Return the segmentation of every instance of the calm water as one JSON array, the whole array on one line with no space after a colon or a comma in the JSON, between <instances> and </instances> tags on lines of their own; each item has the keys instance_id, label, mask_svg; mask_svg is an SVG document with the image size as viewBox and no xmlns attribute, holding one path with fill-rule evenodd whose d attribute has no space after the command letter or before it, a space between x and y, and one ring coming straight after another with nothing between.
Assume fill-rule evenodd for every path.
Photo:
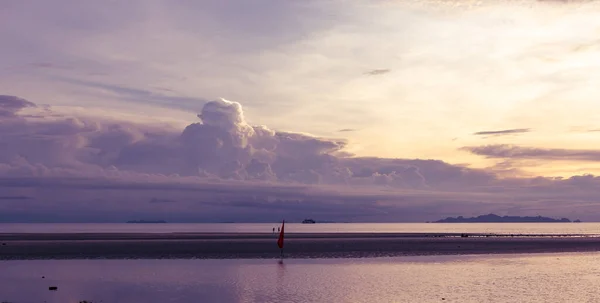
<instances>
[{"instance_id":1,"label":"calm water","mask_svg":"<svg viewBox=\"0 0 600 303\"><path fill-rule=\"evenodd\" d=\"M600 223L462 223L337 223L327 224L321 223L317 224L286 224L286 232L295 233L348 233L352 232L361 233L373 232L406 233L426 232L435 233L469 233L528 234L600 234ZM161 233L182 232L223 232L252 233L271 232L273 227L277 227L281 223L240 224L236 223L206 224L180 224L174 223L160 224L77 224L0 224L0 233L48 233L79 232L83 233L92 232L120 233L133 232Z\"/></svg>"},{"instance_id":2,"label":"calm water","mask_svg":"<svg viewBox=\"0 0 600 303\"><path fill-rule=\"evenodd\" d=\"M0 262L0 301L66 303L82 300L117 303L162 302L412 302L450 302L599 302L600 298L597 287L600 283L600 254L534 254L530 255L517 255L380 258L368 259L286 260L281 264L276 260L134 260L12 261ZM48 291L50 285L58 286L58 291Z\"/></svg>"}]
</instances>

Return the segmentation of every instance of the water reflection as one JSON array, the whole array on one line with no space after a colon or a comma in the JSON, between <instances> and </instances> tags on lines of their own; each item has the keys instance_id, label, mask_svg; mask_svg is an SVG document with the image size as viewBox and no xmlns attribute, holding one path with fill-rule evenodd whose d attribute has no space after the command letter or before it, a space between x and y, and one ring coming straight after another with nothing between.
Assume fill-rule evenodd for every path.
<instances>
[{"instance_id":1,"label":"water reflection","mask_svg":"<svg viewBox=\"0 0 600 303\"><path fill-rule=\"evenodd\" d=\"M286 292L286 281L285 277L286 271L286 264L284 263L284 259L280 259L277 263L278 264L277 269L277 275L276 284L275 297L274 299L283 297Z\"/></svg>"},{"instance_id":2,"label":"water reflection","mask_svg":"<svg viewBox=\"0 0 600 303\"><path fill-rule=\"evenodd\" d=\"M537 255L434 257L383 258L379 259L245 260L140 260L0 261L0 302L32 302L65 303L82 301L135 303L144 302L359 302L440 302L442 297L448 302L532 302L585 302L594 298L599 278L600 255L595 254L542 254ZM48 286L58 286L57 292L49 291Z\"/></svg>"}]
</instances>

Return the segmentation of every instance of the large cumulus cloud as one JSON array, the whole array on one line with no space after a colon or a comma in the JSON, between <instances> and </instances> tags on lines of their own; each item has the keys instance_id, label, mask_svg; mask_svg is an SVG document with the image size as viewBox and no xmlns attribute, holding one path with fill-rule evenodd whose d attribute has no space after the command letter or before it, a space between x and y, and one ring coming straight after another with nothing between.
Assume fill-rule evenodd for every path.
<instances>
[{"instance_id":1,"label":"large cumulus cloud","mask_svg":"<svg viewBox=\"0 0 600 303\"><path fill-rule=\"evenodd\" d=\"M552 188L559 188L578 203L583 203L596 195L599 182L594 176L584 176L567 179L500 179L490 172L450 164L436 160L366 158L349 156L344 150L347 142L341 139L317 137L300 133L275 131L265 126L250 125L245 118L240 103L223 100L207 102L197 117L201 120L182 129L166 128L158 124L126 122L105 117L65 115L14 96L0 96L0 184L5 198L0 203L0 210L13 219L52 218L63 221L65 214L58 216L56 209L69 209L73 219L97 220L103 213L109 221L142 216L161 216L183 221L224 219L233 220L270 220L282 217L324 216L328 219L363 221L427 220L471 209L482 211L534 212L543 207L559 212L564 206L555 202L557 195L549 196ZM515 203L511 193L523 198L522 203ZM147 201L172 201L168 203L151 203Z\"/></svg>"},{"instance_id":2,"label":"large cumulus cloud","mask_svg":"<svg viewBox=\"0 0 600 303\"><path fill-rule=\"evenodd\" d=\"M68 116L58 117L39 116L14 120L22 108L36 106L31 102L15 97L5 97L0 100L5 113L0 123L2 134L0 141L4 147L0 153L0 160L4 165L3 174L46 174L71 170L78 174L95 173L106 170L152 174L208 177L238 180L256 180L313 184L335 184L382 185L396 187L426 187L431 182L435 184L443 183L443 178L459 180L468 169L455 167L442 162L387 160L343 157L341 152L347 144L346 140L322 138L300 133L274 131L265 126L255 126L247 124L240 103L223 100L207 102L198 116L201 121L189 125L180 132L162 130L156 126L97 118Z\"/></svg>"}]
</instances>

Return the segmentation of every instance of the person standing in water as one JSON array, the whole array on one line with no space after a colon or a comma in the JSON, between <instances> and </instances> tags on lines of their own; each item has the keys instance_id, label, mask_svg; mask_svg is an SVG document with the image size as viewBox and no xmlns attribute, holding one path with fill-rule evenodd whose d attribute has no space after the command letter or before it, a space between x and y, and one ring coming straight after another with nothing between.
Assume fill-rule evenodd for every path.
<instances>
[{"instance_id":1,"label":"person standing in water","mask_svg":"<svg viewBox=\"0 0 600 303\"><path fill-rule=\"evenodd\" d=\"M275 229L274 226L272 230L273 232L274 233L275 233Z\"/></svg>"}]
</instances>

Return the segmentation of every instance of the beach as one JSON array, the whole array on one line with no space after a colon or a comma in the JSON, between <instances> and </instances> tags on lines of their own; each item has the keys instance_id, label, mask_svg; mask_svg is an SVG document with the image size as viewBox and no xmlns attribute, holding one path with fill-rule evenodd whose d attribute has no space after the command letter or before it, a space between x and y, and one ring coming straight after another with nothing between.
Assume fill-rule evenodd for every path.
<instances>
[{"instance_id":1,"label":"beach","mask_svg":"<svg viewBox=\"0 0 600 303\"><path fill-rule=\"evenodd\" d=\"M0 260L69 259L195 259L280 258L280 251L276 244L277 234L267 233L55 233L0 233ZM284 257L289 258L351 258L440 255L499 254L569 252L587 252L600 251L600 237L585 235L500 235L439 233L433 234L413 233L291 233L285 235Z\"/></svg>"},{"instance_id":2,"label":"beach","mask_svg":"<svg viewBox=\"0 0 600 303\"><path fill-rule=\"evenodd\" d=\"M143 302L437 302L585 302L596 298L600 239L595 233L597 225L582 226L581 233L557 233L568 228L555 225L540 229L538 225L487 226L499 233L458 232L326 232L327 226L306 226L286 225L283 259L277 245L278 233L244 232L205 232L214 228L198 225L188 229L175 226L145 227L148 232L130 232L138 226L71 226L53 229L42 226L28 226L29 230L46 230L46 232L0 232L0 301L13 302ZM357 230L356 225L339 225L340 230ZM251 225L236 226L240 230L260 229ZM397 225L396 229L417 230L414 226ZM449 230L467 227L443 225ZM220 225L221 230L230 229L233 225ZM471 231L484 229L469 227ZM310 227L316 232L307 232Z\"/></svg>"}]
</instances>

